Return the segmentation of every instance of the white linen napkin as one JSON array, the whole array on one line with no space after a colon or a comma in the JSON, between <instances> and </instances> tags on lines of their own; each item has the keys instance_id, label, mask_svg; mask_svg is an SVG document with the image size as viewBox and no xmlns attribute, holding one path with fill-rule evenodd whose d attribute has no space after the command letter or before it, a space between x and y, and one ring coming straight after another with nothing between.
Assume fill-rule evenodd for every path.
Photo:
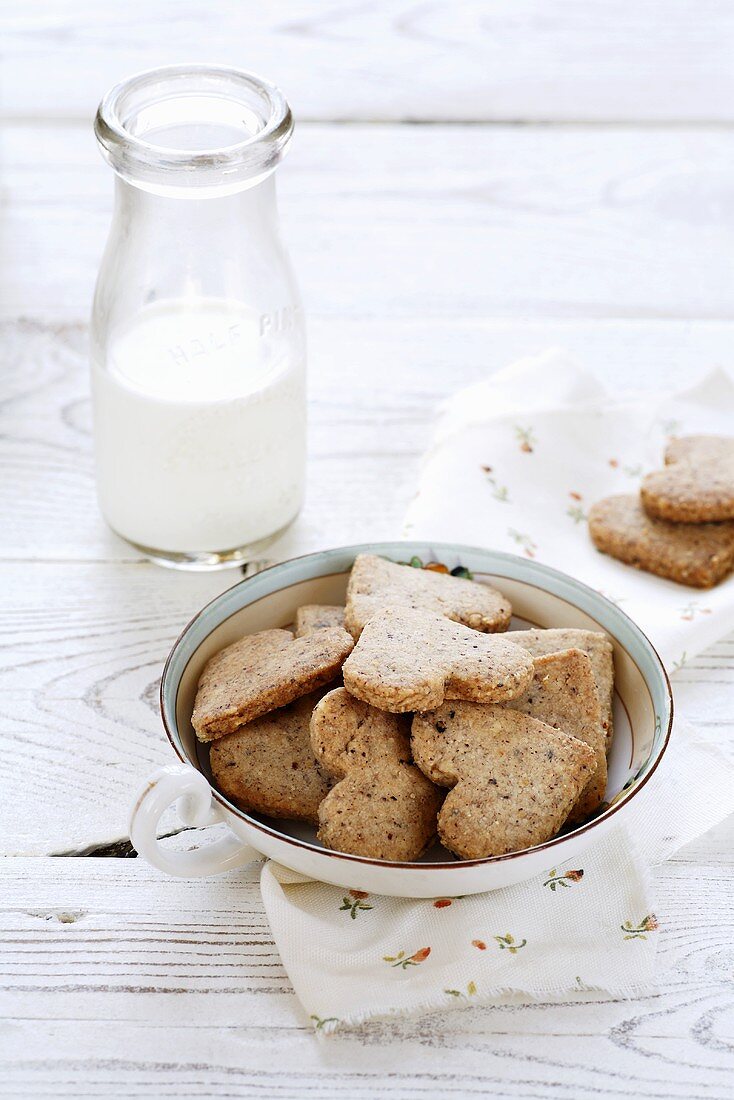
<instances>
[{"instance_id":1,"label":"white linen napkin","mask_svg":"<svg viewBox=\"0 0 734 1100\"><path fill-rule=\"evenodd\" d=\"M654 776L633 802L625 826L610 833L573 863L547 868L546 874L523 884L477 896L413 900L380 897L314 882L269 862L261 875L262 896L277 946L298 997L319 1034L377 1016L410 1013L494 1000L516 992L542 997L582 995L585 989L632 997L654 985L658 942L665 939L664 914L656 914L653 865L734 812L734 769L728 759L698 733L677 720L670 747ZM734 627L734 591L731 581L710 592L696 593L598 555L588 539L584 519L590 502L612 492L636 491L642 471L660 465L665 436L672 432L729 431L734 423L734 379L717 371L683 395L617 399L555 351L516 365L457 395L447 406L406 523L405 535L512 550L567 571L613 598L642 626L667 661L678 665Z\"/></svg>"},{"instance_id":2,"label":"white linen napkin","mask_svg":"<svg viewBox=\"0 0 734 1100\"><path fill-rule=\"evenodd\" d=\"M390 898L318 883L269 861L261 872L261 892L273 935L294 990L317 1032L325 1033L375 1017L422 1012L492 1001L515 992L546 998L599 989L617 996L634 996L653 989L659 938L665 939L665 914L658 913L654 898L654 871L649 868L734 812L734 770L725 756L681 722L657 771L631 805L627 826L614 830L572 863L548 867L546 873L525 883L479 895L418 900ZM675 945L671 941L666 953L671 963Z\"/></svg>"},{"instance_id":3,"label":"white linen napkin","mask_svg":"<svg viewBox=\"0 0 734 1100\"><path fill-rule=\"evenodd\" d=\"M734 628L734 576L710 591L694 590L637 570L597 552L588 535L585 518L591 503L609 494L638 492L642 474L660 466L667 436L703 432L734 434L734 376L719 368L680 394L648 393L620 398L566 359L560 351L552 350L513 365L456 395L446 406L435 440L424 464L419 490L410 507L403 533L408 537L489 547L528 556L570 574L611 598L647 633L671 672Z\"/></svg>"}]
</instances>

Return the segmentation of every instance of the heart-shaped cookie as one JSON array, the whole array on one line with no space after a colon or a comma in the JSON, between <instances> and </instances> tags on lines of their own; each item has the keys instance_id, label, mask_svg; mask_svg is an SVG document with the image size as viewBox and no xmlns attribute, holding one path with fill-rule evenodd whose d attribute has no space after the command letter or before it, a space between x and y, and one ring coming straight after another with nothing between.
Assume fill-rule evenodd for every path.
<instances>
[{"instance_id":1,"label":"heart-shaped cookie","mask_svg":"<svg viewBox=\"0 0 734 1100\"><path fill-rule=\"evenodd\" d=\"M526 692L506 705L588 744L596 754L597 766L570 813L569 820L573 823L584 821L598 808L604 798L607 780L606 737L592 665L588 655L577 648L535 658L533 681Z\"/></svg>"},{"instance_id":2,"label":"heart-shaped cookie","mask_svg":"<svg viewBox=\"0 0 734 1100\"><path fill-rule=\"evenodd\" d=\"M213 656L206 665L199 681L191 722L200 741L209 741L231 733L245 724L310 692L333 681L339 674L343 661L354 645L353 638L341 627L315 631L297 639L287 630L273 629L246 636Z\"/></svg>"},{"instance_id":3,"label":"heart-shaped cookie","mask_svg":"<svg viewBox=\"0 0 734 1100\"><path fill-rule=\"evenodd\" d=\"M529 654L504 636L483 634L441 616L415 609L400 607L386 609L374 615L365 626L352 653L343 666L344 685L351 694L375 707L395 713L435 709L445 699L463 698L490 702L508 700L521 693L532 680L533 662Z\"/></svg>"},{"instance_id":4,"label":"heart-shaped cookie","mask_svg":"<svg viewBox=\"0 0 734 1100\"><path fill-rule=\"evenodd\" d=\"M589 533L598 550L634 567L692 587L709 588L723 580L734 568L734 521L701 524L677 523L656 519L646 513L636 495L619 495L606 498L594 504L589 511Z\"/></svg>"},{"instance_id":5,"label":"heart-shaped cookie","mask_svg":"<svg viewBox=\"0 0 734 1100\"><path fill-rule=\"evenodd\" d=\"M587 654L591 662L601 710L607 754L613 739L613 700L614 678L613 645L606 633L573 628L532 628L518 633L516 641L535 658L576 648ZM508 636L514 641L513 635Z\"/></svg>"},{"instance_id":6,"label":"heart-shaped cookie","mask_svg":"<svg viewBox=\"0 0 734 1100\"><path fill-rule=\"evenodd\" d=\"M698 435L673 439L665 451L666 468L648 474L641 484L641 500L646 511L651 517L677 522L698 524L706 522L734 520L734 437Z\"/></svg>"},{"instance_id":7,"label":"heart-shaped cookie","mask_svg":"<svg viewBox=\"0 0 734 1100\"><path fill-rule=\"evenodd\" d=\"M234 733L218 739L210 749L210 764L215 782L224 795L243 809L258 812L272 817L317 822L319 806L329 792L330 782L314 757L310 737L310 723L313 710L322 693L315 692L253 721Z\"/></svg>"},{"instance_id":8,"label":"heart-shaped cookie","mask_svg":"<svg viewBox=\"0 0 734 1100\"><path fill-rule=\"evenodd\" d=\"M446 704L431 713L415 715L412 725L412 748L415 762L433 782L451 787L438 817L438 834L444 845L463 859L476 859L515 852L545 842L557 833L597 766L596 754L588 745L533 718L503 706L460 702Z\"/></svg>"},{"instance_id":9,"label":"heart-shaped cookie","mask_svg":"<svg viewBox=\"0 0 734 1100\"><path fill-rule=\"evenodd\" d=\"M312 604L299 607L296 612L295 631L296 637L302 637L315 631L337 626L344 628L344 607L332 605L318 605Z\"/></svg>"},{"instance_id":10,"label":"heart-shaped cookie","mask_svg":"<svg viewBox=\"0 0 734 1100\"><path fill-rule=\"evenodd\" d=\"M345 617L346 627L357 639L366 622L378 612L390 607L406 607L434 613L483 632L501 632L508 628L512 612L509 601L499 592L490 586L452 575L395 563L374 555L362 554L355 559L348 584Z\"/></svg>"},{"instance_id":11,"label":"heart-shaped cookie","mask_svg":"<svg viewBox=\"0 0 734 1100\"><path fill-rule=\"evenodd\" d=\"M320 766L336 783L319 808L319 839L328 848L371 858L401 861L415 861L432 842L436 833L436 817L444 794L410 761L410 722L407 717L378 710L348 694L344 688L336 688L323 697L314 710L311 722L311 745Z\"/></svg>"}]
</instances>

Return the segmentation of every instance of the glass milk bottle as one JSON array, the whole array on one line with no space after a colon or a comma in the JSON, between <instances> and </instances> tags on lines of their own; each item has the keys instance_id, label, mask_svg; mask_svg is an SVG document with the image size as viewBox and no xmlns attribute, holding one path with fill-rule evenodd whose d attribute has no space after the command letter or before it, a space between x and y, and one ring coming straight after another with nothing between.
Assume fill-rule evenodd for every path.
<instances>
[{"instance_id":1,"label":"glass milk bottle","mask_svg":"<svg viewBox=\"0 0 734 1100\"><path fill-rule=\"evenodd\" d=\"M91 331L92 381L97 488L101 509L111 528L141 552L165 565L203 569L234 564L261 550L293 521L302 503L305 471L305 331L297 287L279 234L274 171L289 142L294 123L287 103L277 88L244 71L206 66L178 66L142 73L113 88L101 102L95 122L96 140L116 174L114 218L96 286Z\"/></svg>"}]
</instances>

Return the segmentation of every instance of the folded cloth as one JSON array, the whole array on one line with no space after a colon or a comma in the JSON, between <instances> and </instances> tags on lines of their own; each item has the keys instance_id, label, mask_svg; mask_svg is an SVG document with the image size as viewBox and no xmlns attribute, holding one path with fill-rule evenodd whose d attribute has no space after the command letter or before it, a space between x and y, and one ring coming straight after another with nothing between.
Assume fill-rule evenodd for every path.
<instances>
[{"instance_id":1,"label":"folded cloth","mask_svg":"<svg viewBox=\"0 0 734 1100\"><path fill-rule=\"evenodd\" d=\"M705 432L732 434L734 422L734 376L721 369L708 374L691 389L675 394L655 392L620 397L573 364L561 352L553 350L519 362L456 395L446 406L405 524L405 536L482 546L524 555L569 573L612 599L644 630L672 671L734 628L734 577L709 591L694 590L640 571L597 552L589 537L586 522L589 506L606 495L638 492L642 474L661 466L667 436Z\"/></svg>"},{"instance_id":2,"label":"folded cloth","mask_svg":"<svg viewBox=\"0 0 734 1100\"><path fill-rule=\"evenodd\" d=\"M271 862L262 867L262 897L277 947L298 998L317 1032L326 1032L375 1017L416 1013L496 1000L506 994L520 992L539 997L566 996L586 990L601 990L619 996L635 996L654 988L658 939L665 936L664 915L656 914L652 866L734 811L734 769L724 756L689 727L678 722L675 735L658 769L630 806L628 822L585 850L575 862L548 868L545 874L525 883L479 895L418 900L391 898L314 882Z\"/></svg>"},{"instance_id":3,"label":"folded cloth","mask_svg":"<svg viewBox=\"0 0 734 1100\"><path fill-rule=\"evenodd\" d=\"M653 865L734 812L734 767L700 734L678 720L668 751L649 783L635 796L624 822L571 863L553 867L527 883L476 896L422 900L386 898L314 882L270 862L263 867L262 896L280 955L303 1007L319 1033L372 1018L496 1000L508 994L569 997L589 989L629 997L654 987L658 941L665 936L664 914L656 914ZM683 395L618 399L555 351L518 364L457 395L447 407L406 524L406 535L511 550L556 566L604 592L639 622L668 661L680 663L734 627L734 591L730 582L702 595L605 558L592 547L583 520L592 501L614 492L636 492L643 471L661 465L665 436L674 432L729 431L734 420L734 380L720 370Z\"/></svg>"}]
</instances>

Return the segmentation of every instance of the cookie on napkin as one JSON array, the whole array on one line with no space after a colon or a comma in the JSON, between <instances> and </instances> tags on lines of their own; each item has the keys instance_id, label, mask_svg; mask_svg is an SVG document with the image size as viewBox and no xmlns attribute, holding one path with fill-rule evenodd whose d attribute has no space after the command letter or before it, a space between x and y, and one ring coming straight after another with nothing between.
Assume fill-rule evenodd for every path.
<instances>
[{"instance_id":1,"label":"cookie on napkin","mask_svg":"<svg viewBox=\"0 0 734 1100\"><path fill-rule=\"evenodd\" d=\"M415 715L412 725L412 750L415 762L433 782L451 787L438 816L438 833L443 845L465 860L511 853L547 841L558 832L597 767L596 755L590 746L535 719L505 707L459 701L444 704L433 712Z\"/></svg>"},{"instance_id":2,"label":"cookie on napkin","mask_svg":"<svg viewBox=\"0 0 734 1100\"><path fill-rule=\"evenodd\" d=\"M332 627L295 639L289 630L273 629L246 636L218 653L207 663L200 679L191 721L199 741L209 741L228 734L259 717L333 681L354 644L353 638L341 627Z\"/></svg>"},{"instance_id":3,"label":"cookie on napkin","mask_svg":"<svg viewBox=\"0 0 734 1100\"><path fill-rule=\"evenodd\" d=\"M734 568L734 521L718 523L682 524L653 518L644 511L637 496L620 495L606 498L591 506L589 517L589 532L594 543L599 550L634 567L691 587L710 588L724 579Z\"/></svg>"},{"instance_id":4,"label":"cookie on napkin","mask_svg":"<svg viewBox=\"0 0 734 1100\"><path fill-rule=\"evenodd\" d=\"M607 780L606 739L598 693L590 658L578 648L538 657L535 661L533 682L523 695L511 701L506 705L586 743L595 751L597 766L569 815L569 821L574 824L586 820L601 804L605 795Z\"/></svg>"},{"instance_id":5,"label":"cookie on napkin","mask_svg":"<svg viewBox=\"0 0 734 1100\"><path fill-rule=\"evenodd\" d=\"M512 612L510 602L499 592L490 586L451 575L394 563L375 555L359 554L355 560L348 583L345 618L346 627L357 639L368 620L376 613L390 607L402 607L428 611L483 632L502 632L509 626Z\"/></svg>"},{"instance_id":6,"label":"cookie on napkin","mask_svg":"<svg viewBox=\"0 0 734 1100\"><path fill-rule=\"evenodd\" d=\"M533 673L533 661L529 654L504 636L483 634L431 612L396 606L376 613L365 626L352 653L343 666L344 685L350 694L380 709L396 713L435 709L443 700L461 698L491 702L512 699L530 684Z\"/></svg>"},{"instance_id":7,"label":"cookie on napkin","mask_svg":"<svg viewBox=\"0 0 734 1100\"><path fill-rule=\"evenodd\" d=\"M645 475L641 488L641 500L646 511L651 517L677 522L698 524L706 522L734 520L734 438L725 436L699 435L672 439L665 452L665 468Z\"/></svg>"},{"instance_id":8,"label":"cookie on napkin","mask_svg":"<svg viewBox=\"0 0 734 1100\"><path fill-rule=\"evenodd\" d=\"M509 640L515 640L535 658L576 648L587 654L591 662L601 709L602 722L605 733L607 753L613 740L613 701L614 679L613 646L606 633L574 628L532 628L509 634Z\"/></svg>"},{"instance_id":9,"label":"cookie on napkin","mask_svg":"<svg viewBox=\"0 0 734 1100\"><path fill-rule=\"evenodd\" d=\"M344 688L336 688L323 697L314 710L311 722L311 743L316 758L323 769L336 783L319 808L319 840L328 848L370 858L399 861L417 860L435 839L437 814L444 794L410 761L410 720L402 715L386 713L350 696Z\"/></svg>"},{"instance_id":10,"label":"cookie on napkin","mask_svg":"<svg viewBox=\"0 0 734 1100\"><path fill-rule=\"evenodd\" d=\"M312 712L322 693L315 692L253 721L241 729L214 742L210 751L210 766L217 787L226 797L243 809L280 819L300 820L316 824L319 806L330 790L331 784L315 759L310 740L310 724Z\"/></svg>"}]
</instances>

